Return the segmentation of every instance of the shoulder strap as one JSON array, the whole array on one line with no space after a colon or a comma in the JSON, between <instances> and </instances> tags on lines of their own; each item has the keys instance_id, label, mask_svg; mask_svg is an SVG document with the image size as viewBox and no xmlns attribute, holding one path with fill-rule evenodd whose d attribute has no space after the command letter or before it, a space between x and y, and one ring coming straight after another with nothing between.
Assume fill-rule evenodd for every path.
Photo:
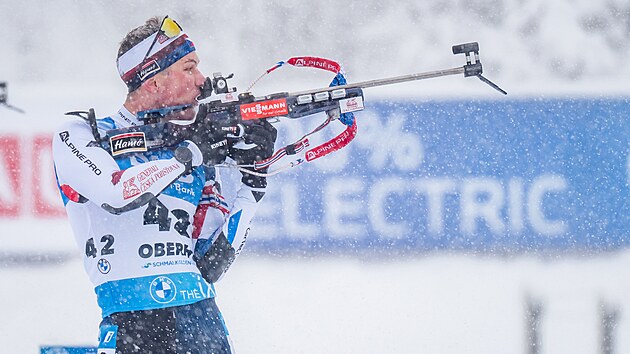
<instances>
[{"instance_id":1,"label":"shoulder strap","mask_svg":"<svg viewBox=\"0 0 630 354\"><path fill-rule=\"evenodd\" d=\"M87 121L91 128L94 137L98 145L100 145L102 139L98 131L95 113L94 109L90 107L89 111L76 111L66 112L65 115L72 115L77 116Z\"/></svg>"}]
</instances>

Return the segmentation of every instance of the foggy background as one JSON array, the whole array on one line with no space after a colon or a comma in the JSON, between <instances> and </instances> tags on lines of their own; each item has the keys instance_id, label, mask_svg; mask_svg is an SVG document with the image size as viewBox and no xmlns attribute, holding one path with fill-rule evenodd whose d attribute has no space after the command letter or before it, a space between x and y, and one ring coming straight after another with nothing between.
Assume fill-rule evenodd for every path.
<instances>
[{"instance_id":1,"label":"foggy background","mask_svg":"<svg viewBox=\"0 0 630 354\"><path fill-rule=\"evenodd\" d=\"M626 80L630 73L627 63L630 45L630 2L621 0L560 0L556 1L532 0L463 0L401 1L394 3L379 1L253 1L245 3L234 1L196 1L178 4L168 1L139 1L131 4L123 1L77 1L65 0L50 2L5 0L0 5L0 13L5 14L0 76L14 85L45 82L72 83L86 87L124 87L117 76L115 61L118 44L128 30L141 24L150 16L167 14L178 20L195 42L207 76L216 71L236 73L235 84L242 89L276 61L297 55L315 55L337 60L344 66L350 79L356 81L459 66L462 60L452 56L450 48L453 44L478 41L487 76L504 85L511 94L628 94ZM409 84L404 87L422 94L432 94L425 85ZM456 94L458 80L446 86L451 94Z\"/></svg>"}]
</instances>

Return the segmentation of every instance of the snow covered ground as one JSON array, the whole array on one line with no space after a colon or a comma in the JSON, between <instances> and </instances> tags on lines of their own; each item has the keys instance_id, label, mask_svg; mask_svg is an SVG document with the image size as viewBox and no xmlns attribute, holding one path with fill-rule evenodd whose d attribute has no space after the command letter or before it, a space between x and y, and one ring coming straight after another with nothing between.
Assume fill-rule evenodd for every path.
<instances>
[{"instance_id":1,"label":"snow covered ground","mask_svg":"<svg viewBox=\"0 0 630 354\"><path fill-rule=\"evenodd\" d=\"M626 252L594 258L571 257L564 259L525 258L501 259L486 257L431 255L408 259L369 261L339 258L321 259L273 258L244 255L218 286L218 300L238 353L525 353L527 342L526 300L530 298L543 304L540 320L541 353L598 353L600 341L600 304L605 303L622 311L615 329L617 353L630 353L630 317L630 286L626 271L630 266L630 253ZM1 330L2 353L37 353L39 345L95 345L99 315L92 288L83 272L80 259L74 258L62 263L0 269L3 290L0 294Z\"/></svg>"}]
</instances>

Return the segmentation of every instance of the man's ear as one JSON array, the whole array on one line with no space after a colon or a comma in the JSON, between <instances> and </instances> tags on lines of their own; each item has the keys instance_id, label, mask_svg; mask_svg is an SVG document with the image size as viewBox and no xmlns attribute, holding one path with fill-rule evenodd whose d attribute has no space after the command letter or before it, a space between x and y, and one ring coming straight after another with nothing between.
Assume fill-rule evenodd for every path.
<instances>
[{"instance_id":1,"label":"man's ear","mask_svg":"<svg viewBox=\"0 0 630 354\"><path fill-rule=\"evenodd\" d=\"M155 93L159 92L160 83L158 79L157 78L158 74L148 79L142 84L141 88L145 90L149 93Z\"/></svg>"},{"instance_id":2,"label":"man's ear","mask_svg":"<svg viewBox=\"0 0 630 354\"><path fill-rule=\"evenodd\" d=\"M164 91L168 86L168 81L170 80L169 75L169 67L167 69L158 73L150 78L145 82L150 89L152 90L151 93L159 93Z\"/></svg>"}]
</instances>

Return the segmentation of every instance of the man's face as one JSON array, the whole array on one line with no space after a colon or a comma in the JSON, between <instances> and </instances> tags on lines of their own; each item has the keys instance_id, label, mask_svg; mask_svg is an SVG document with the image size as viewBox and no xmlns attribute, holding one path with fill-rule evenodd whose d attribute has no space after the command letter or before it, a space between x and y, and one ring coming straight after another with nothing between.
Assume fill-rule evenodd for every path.
<instances>
[{"instance_id":1,"label":"man's face","mask_svg":"<svg viewBox=\"0 0 630 354\"><path fill-rule=\"evenodd\" d=\"M154 77L157 83L157 95L158 104L162 107L190 104L197 105L196 97L200 96L200 87L204 84L205 78L198 68L199 59L196 53L192 52L182 58ZM170 120L176 119L181 120L191 120L195 118L195 111L192 109L188 109L180 113L174 115L168 119Z\"/></svg>"}]
</instances>

